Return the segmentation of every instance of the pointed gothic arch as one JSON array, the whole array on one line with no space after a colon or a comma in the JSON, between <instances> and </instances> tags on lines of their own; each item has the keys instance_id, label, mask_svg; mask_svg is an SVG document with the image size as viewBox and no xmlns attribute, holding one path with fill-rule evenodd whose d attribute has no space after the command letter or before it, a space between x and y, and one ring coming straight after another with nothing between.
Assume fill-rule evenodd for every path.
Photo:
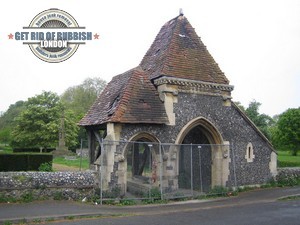
<instances>
[{"instance_id":1,"label":"pointed gothic arch","mask_svg":"<svg viewBox=\"0 0 300 225\"><path fill-rule=\"evenodd\" d=\"M223 138L218 130L210 121L203 117L199 117L190 121L182 128L177 137L176 144L191 144L191 147L183 145L178 155L178 171L179 178L184 177L189 177L193 179L194 189L198 189L202 191L207 191L211 188L217 185L224 185L228 178L224 178L223 173L224 166L228 171L228 164L223 163L224 148L223 143L224 143ZM179 180L179 186L185 187L183 181L181 185Z\"/></svg>"},{"instance_id":2,"label":"pointed gothic arch","mask_svg":"<svg viewBox=\"0 0 300 225\"><path fill-rule=\"evenodd\" d=\"M184 140L184 139L190 131L196 127L200 127L204 135L205 135L209 142L209 144L215 144L213 145L223 144L223 139L219 131L218 130L210 121L203 117L197 117L187 123L181 130L177 136L175 144L182 144Z\"/></svg>"}]
</instances>

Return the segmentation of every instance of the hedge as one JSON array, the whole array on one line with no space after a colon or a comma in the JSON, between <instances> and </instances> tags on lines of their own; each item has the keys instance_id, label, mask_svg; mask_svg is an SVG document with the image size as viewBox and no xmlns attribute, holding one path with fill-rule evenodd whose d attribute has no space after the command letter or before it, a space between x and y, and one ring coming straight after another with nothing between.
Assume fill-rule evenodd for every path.
<instances>
[{"instance_id":1,"label":"hedge","mask_svg":"<svg viewBox=\"0 0 300 225\"><path fill-rule=\"evenodd\" d=\"M0 171L6 172L7 171L38 171L39 168L41 164L46 163L52 163L53 158L53 154L30 154L26 153L28 154L0 154Z\"/></svg>"},{"instance_id":2,"label":"hedge","mask_svg":"<svg viewBox=\"0 0 300 225\"><path fill-rule=\"evenodd\" d=\"M277 167L300 167L300 162L296 162L284 161L278 161L277 165L279 166Z\"/></svg>"},{"instance_id":3,"label":"hedge","mask_svg":"<svg viewBox=\"0 0 300 225\"><path fill-rule=\"evenodd\" d=\"M15 153L26 152L34 152L38 153L40 152L40 148L13 148L13 152ZM46 152L48 153L56 149L54 148L45 148L47 149L43 149L42 152Z\"/></svg>"}]
</instances>

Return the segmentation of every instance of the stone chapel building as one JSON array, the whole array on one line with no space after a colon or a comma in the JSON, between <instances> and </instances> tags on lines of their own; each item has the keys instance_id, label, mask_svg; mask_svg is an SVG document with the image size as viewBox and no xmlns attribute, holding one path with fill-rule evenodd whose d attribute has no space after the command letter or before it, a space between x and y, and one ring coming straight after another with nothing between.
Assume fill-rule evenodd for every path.
<instances>
[{"instance_id":1,"label":"stone chapel building","mask_svg":"<svg viewBox=\"0 0 300 225\"><path fill-rule=\"evenodd\" d=\"M209 146L202 152L203 156L204 191L217 185L227 186L225 187L263 184L277 174L277 154L268 140L232 100L231 95L233 87L206 48L185 16L181 14L164 24L151 46L138 66L122 74L114 76L79 124L85 128L88 134L89 142L89 153L91 166L101 164L103 183L103 190L109 190L115 187L120 187L123 193L129 188L129 178L142 176L143 162L140 158L147 156L146 151L152 147L152 153L148 157L157 163L157 168L162 168L162 174L154 180L152 185L158 186L163 185L164 189L172 191L180 188L180 175L191 171L187 164L188 151L183 151L184 145L178 148L182 143ZM167 143L174 144L165 149L161 150L156 143ZM130 164L131 168L131 176L126 173ZM154 143L144 145L140 143Z\"/></svg>"}]
</instances>

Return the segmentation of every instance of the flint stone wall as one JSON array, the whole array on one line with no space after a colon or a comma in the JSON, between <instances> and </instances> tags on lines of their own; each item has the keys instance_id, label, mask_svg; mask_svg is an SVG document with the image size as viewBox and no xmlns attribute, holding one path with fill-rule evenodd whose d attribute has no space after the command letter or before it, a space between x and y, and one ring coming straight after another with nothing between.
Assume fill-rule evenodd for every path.
<instances>
[{"instance_id":1,"label":"flint stone wall","mask_svg":"<svg viewBox=\"0 0 300 225\"><path fill-rule=\"evenodd\" d=\"M139 132L146 132L151 134L158 138L163 143L174 143L181 129L190 121L198 117L203 117L209 121L218 129L225 141L229 141L230 145L231 157L235 156L236 179L234 177L233 167L233 162L232 160L229 166L230 172L226 186L230 187L235 185L234 181L236 180L236 184L237 186L261 184L266 183L272 179L272 175L269 168L269 164L271 160L271 155L272 149L253 127L248 123L234 106L223 106L224 99L220 96L213 96L184 93L178 93L178 103L174 103L174 112L176 116L176 126L160 125L130 124L124 124L121 133L121 139L126 141ZM251 141L255 157L253 162L247 162L245 157L247 146ZM116 182L111 182L112 187Z\"/></svg>"},{"instance_id":2,"label":"flint stone wall","mask_svg":"<svg viewBox=\"0 0 300 225\"><path fill-rule=\"evenodd\" d=\"M289 167L287 168L278 168L278 173L276 177L277 181L278 179L291 178L300 178L300 167Z\"/></svg>"},{"instance_id":3,"label":"flint stone wall","mask_svg":"<svg viewBox=\"0 0 300 225\"><path fill-rule=\"evenodd\" d=\"M51 199L60 196L61 199L67 199L78 200L82 199L86 197L89 198L93 196L98 183L96 175L94 172L0 172L0 195L7 197L12 197L17 199L26 193L31 192L35 198L49 198Z\"/></svg>"}]
</instances>

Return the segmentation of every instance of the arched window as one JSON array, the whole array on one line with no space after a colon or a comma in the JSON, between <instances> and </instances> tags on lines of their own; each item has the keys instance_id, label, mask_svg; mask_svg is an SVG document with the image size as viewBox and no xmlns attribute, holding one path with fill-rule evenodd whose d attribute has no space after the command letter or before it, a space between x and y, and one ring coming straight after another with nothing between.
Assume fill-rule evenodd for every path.
<instances>
[{"instance_id":1,"label":"arched window","mask_svg":"<svg viewBox=\"0 0 300 225\"><path fill-rule=\"evenodd\" d=\"M245 158L247 161L248 162L253 162L253 160L255 157L253 150L253 146L251 142L249 142L246 149L246 153Z\"/></svg>"}]
</instances>

